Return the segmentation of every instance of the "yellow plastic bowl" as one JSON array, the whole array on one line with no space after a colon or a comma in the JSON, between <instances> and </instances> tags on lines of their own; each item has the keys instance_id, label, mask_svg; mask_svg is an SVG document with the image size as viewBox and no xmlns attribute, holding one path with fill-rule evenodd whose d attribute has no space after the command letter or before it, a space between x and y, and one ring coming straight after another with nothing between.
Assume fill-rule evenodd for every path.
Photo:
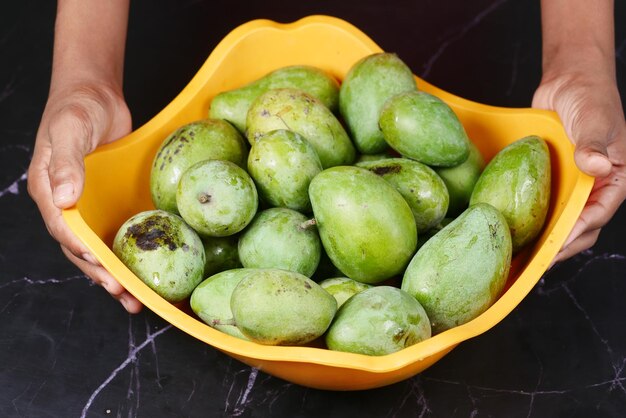
<instances>
[{"instance_id":1,"label":"yellow plastic bowl","mask_svg":"<svg viewBox=\"0 0 626 418\"><path fill-rule=\"evenodd\" d=\"M178 328L237 359L270 374L304 386L336 390L358 390L384 386L413 376L430 366L461 342L484 332L498 323L525 297L549 266L575 223L591 190L593 179L581 173L575 166L572 147L557 116L551 112L529 109L505 109L474 103L443 91L417 78L418 87L441 98L451 106L461 120L468 134L487 160L508 144L530 134L541 135L547 142L551 151L552 173L552 200L544 230L534 245L515 257L507 289L495 304L476 319L393 354L378 357L332 351L320 348L264 346L238 339L217 331L161 298L132 273L110 250L114 235L123 222L136 213L153 208L149 190L150 167L156 151L165 137L181 125L206 117L212 97L222 91L238 87L282 66L304 64L316 66L341 79L358 59L381 50L368 36L343 20L325 16L311 16L289 24L281 24L266 20L254 20L235 29L223 39L188 85L171 103L149 122L123 139L99 148L85 159L86 177L84 192L76 207L64 211L64 218L72 230L111 274L147 307Z\"/></svg>"}]
</instances>

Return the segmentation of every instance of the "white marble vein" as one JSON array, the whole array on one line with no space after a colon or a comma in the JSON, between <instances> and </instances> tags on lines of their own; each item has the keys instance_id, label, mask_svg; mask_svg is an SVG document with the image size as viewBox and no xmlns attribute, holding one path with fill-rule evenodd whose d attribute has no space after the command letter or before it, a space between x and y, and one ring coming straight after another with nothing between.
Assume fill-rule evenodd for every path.
<instances>
[{"instance_id":1,"label":"white marble vein","mask_svg":"<svg viewBox=\"0 0 626 418\"><path fill-rule=\"evenodd\" d=\"M516 84L517 80L518 70L519 56L521 48L521 42L514 42L513 49L513 53L511 71L511 79L508 87L506 93L505 93L507 97L510 97Z\"/></svg>"},{"instance_id":2,"label":"white marble vein","mask_svg":"<svg viewBox=\"0 0 626 418\"><path fill-rule=\"evenodd\" d=\"M131 342L132 347L126 359L117 367L113 371L91 395L83 408L81 415L81 418L85 417L94 400L107 385L116 377L118 373L126 368L130 364L135 361L137 354L147 346L153 342L155 338L172 328L172 325L168 325L151 334L148 334L146 338L140 345L136 346Z\"/></svg>"},{"instance_id":3,"label":"white marble vein","mask_svg":"<svg viewBox=\"0 0 626 418\"><path fill-rule=\"evenodd\" d=\"M232 416L239 416L244 413L249 402L249 396L252 389L253 388L258 375L258 369L254 368L250 368L250 372L246 386L244 390L238 399L235 406L233 411Z\"/></svg>"},{"instance_id":4,"label":"white marble vein","mask_svg":"<svg viewBox=\"0 0 626 418\"><path fill-rule=\"evenodd\" d=\"M19 186L21 183L26 181L27 177L27 172L24 172L20 177L13 182L7 187L1 190L0 191L0 197L2 197L7 194L11 194L15 195L19 194L20 190L19 191Z\"/></svg>"},{"instance_id":5,"label":"white marble vein","mask_svg":"<svg viewBox=\"0 0 626 418\"><path fill-rule=\"evenodd\" d=\"M0 289L11 286L20 284L35 285L39 285L60 284L80 279L88 280L91 282L85 275L81 274L64 278L52 278L42 279L36 280L25 277L19 278L0 285Z\"/></svg>"},{"instance_id":6,"label":"white marble vein","mask_svg":"<svg viewBox=\"0 0 626 418\"><path fill-rule=\"evenodd\" d=\"M420 408L419 412L415 411L416 416L421 418L428 414L432 413L422 387L422 379L420 375L410 380L406 387L406 391L400 403L388 413L387 417L394 417L401 413L403 408L411 398L415 398L415 406Z\"/></svg>"},{"instance_id":7,"label":"white marble vein","mask_svg":"<svg viewBox=\"0 0 626 418\"><path fill-rule=\"evenodd\" d=\"M483 19L496 10L505 3L510 0L500 0L491 4L471 20L448 39L440 43L439 48L424 65L421 75L424 79L429 75L435 62L439 59L448 47L465 36L468 32L479 24Z\"/></svg>"}]
</instances>

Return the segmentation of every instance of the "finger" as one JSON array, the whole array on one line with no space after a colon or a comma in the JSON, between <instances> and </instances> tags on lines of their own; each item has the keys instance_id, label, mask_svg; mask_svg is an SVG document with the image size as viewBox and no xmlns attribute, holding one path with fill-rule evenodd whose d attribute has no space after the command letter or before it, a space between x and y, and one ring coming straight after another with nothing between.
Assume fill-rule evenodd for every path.
<instances>
[{"instance_id":1,"label":"finger","mask_svg":"<svg viewBox=\"0 0 626 418\"><path fill-rule=\"evenodd\" d=\"M75 204L82 192L84 183L84 157L90 149L90 143L92 142L93 128L87 111L80 106L71 105L65 107L51 118L48 130L51 152L48 170L53 201L58 208L68 208Z\"/></svg>"},{"instance_id":2,"label":"finger","mask_svg":"<svg viewBox=\"0 0 626 418\"><path fill-rule=\"evenodd\" d=\"M101 286L113 297L120 302L129 313L137 313L141 311L142 305L135 297L123 288L108 271L101 266L97 266L80 258L77 257L66 248L62 247L63 252L68 258L72 262L97 284Z\"/></svg>"},{"instance_id":3,"label":"finger","mask_svg":"<svg viewBox=\"0 0 626 418\"><path fill-rule=\"evenodd\" d=\"M592 247L596 242L600 233L601 229L595 229L584 233L577 238L568 245L561 250L554 259L553 263L563 261L575 255Z\"/></svg>"}]
</instances>

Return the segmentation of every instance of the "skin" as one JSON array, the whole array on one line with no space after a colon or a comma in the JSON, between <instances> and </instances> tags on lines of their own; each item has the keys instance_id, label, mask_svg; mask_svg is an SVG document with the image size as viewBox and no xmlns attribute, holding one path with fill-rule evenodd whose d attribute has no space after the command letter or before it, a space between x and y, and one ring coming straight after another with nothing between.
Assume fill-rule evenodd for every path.
<instances>
[{"instance_id":1,"label":"skin","mask_svg":"<svg viewBox=\"0 0 626 418\"><path fill-rule=\"evenodd\" d=\"M37 135L34 152L28 175L28 191L37 204L49 232L60 244L66 256L89 277L102 286L130 312L138 312L142 306L132 295L125 291L72 233L61 217L61 209L73 206L81 195L84 181L83 158L98 146L124 136L132 129L130 115L122 94L123 59L128 16L128 0L58 0L58 6L50 94ZM614 5L612 0L596 0L589 14L589 2L584 0L542 0L543 78L533 98L533 107L553 110L558 113L572 142L576 144L575 161L581 170L597 178L595 186L585 208L563 248L554 261L562 261L592 246L596 241L601 228L608 222L626 197L626 128L615 76L615 55L613 15Z\"/></svg>"}]
</instances>

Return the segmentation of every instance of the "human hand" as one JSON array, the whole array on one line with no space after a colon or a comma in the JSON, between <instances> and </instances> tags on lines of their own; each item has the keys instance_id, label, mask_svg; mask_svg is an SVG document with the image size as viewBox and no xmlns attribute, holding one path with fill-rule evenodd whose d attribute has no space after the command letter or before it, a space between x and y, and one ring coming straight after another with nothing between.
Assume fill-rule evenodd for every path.
<instances>
[{"instance_id":1,"label":"human hand","mask_svg":"<svg viewBox=\"0 0 626 418\"><path fill-rule=\"evenodd\" d=\"M545 75L533 98L533 107L557 111L561 119L567 134L576 147L574 157L576 164L581 171L596 178L591 193L581 214L565 243L553 262L562 261L593 246L597 240L601 229L610 220L626 197L626 128L623 109L614 76L596 71L592 63L588 65L581 63L580 67L554 76Z\"/></svg>"},{"instance_id":2,"label":"human hand","mask_svg":"<svg viewBox=\"0 0 626 418\"><path fill-rule=\"evenodd\" d=\"M63 252L68 258L72 262L96 283L103 287L131 313L138 313L142 307L141 303L121 286L95 258L69 228L62 217L62 209L71 207L75 204L82 193L84 182L84 157L99 145L113 141L129 133L131 129L131 116L121 93L110 87L90 82L83 82L52 90L49 98L37 133L33 157L28 172L28 192L37 204L49 232L60 244Z\"/></svg>"}]
</instances>

